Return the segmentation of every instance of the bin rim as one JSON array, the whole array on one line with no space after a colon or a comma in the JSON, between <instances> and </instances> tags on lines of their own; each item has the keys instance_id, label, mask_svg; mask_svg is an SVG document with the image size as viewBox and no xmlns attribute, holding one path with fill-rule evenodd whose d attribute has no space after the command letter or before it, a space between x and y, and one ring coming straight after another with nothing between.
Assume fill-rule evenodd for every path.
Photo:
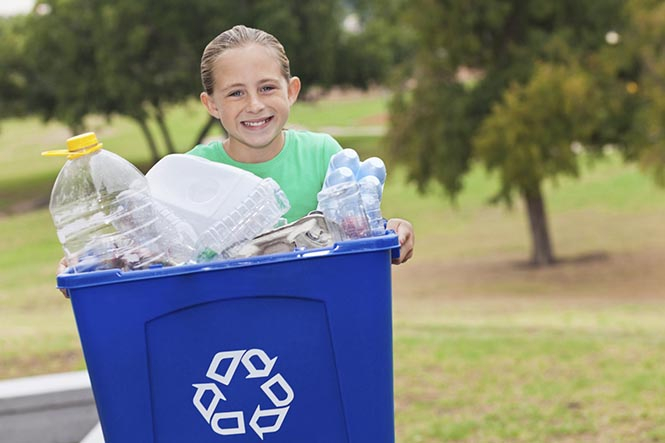
<instances>
[{"instance_id":1,"label":"bin rim","mask_svg":"<svg viewBox=\"0 0 665 443\"><path fill-rule=\"evenodd\" d=\"M236 268L249 267L283 262L305 260L314 258L373 252L383 250L390 250L392 258L399 257L399 243L398 236L392 231L387 231L384 235L366 238L341 241L334 243L331 247L297 250L292 252L233 259L213 262L165 267L159 267L142 270L124 271L117 269L76 273L69 269L57 276L57 288L64 290L151 279Z\"/></svg>"}]
</instances>

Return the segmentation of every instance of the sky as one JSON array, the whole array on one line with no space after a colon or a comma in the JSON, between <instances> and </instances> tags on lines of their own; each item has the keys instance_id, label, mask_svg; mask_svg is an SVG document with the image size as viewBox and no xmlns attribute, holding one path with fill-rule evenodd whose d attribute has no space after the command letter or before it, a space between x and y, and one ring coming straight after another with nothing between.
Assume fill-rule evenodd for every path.
<instances>
[{"instance_id":1,"label":"sky","mask_svg":"<svg viewBox=\"0 0 665 443\"><path fill-rule=\"evenodd\" d=\"M0 16L8 16L25 13L28 13L32 8L35 3L35 0L0 0Z\"/></svg>"}]
</instances>

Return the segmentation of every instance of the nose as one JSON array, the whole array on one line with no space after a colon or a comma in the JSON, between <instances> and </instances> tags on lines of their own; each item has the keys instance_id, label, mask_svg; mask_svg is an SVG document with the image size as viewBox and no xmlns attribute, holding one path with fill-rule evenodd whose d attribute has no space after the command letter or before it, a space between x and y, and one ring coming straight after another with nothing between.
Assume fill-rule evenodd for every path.
<instances>
[{"instance_id":1,"label":"nose","mask_svg":"<svg viewBox=\"0 0 665 443\"><path fill-rule=\"evenodd\" d=\"M254 113L260 112L264 107L263 103L260 96L256 93L250 93L248 96L248 102L246 108L247 112Z\"/></svg>"}]
</instances>

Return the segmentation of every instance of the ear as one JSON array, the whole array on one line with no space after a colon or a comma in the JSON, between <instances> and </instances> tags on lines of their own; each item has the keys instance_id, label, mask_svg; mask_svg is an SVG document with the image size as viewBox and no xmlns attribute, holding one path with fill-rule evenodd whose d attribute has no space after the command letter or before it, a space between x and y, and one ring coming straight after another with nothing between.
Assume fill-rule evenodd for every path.
<instances>
[{"instance_id":1,"label":"ear","mask_svg":"<svg viewBox=\"0 0 665 443\"><path fill-rule=\"evenodd\" d=\"M301 83L300 79L296 76L290 78L288 85L288 98L291 106L295 103L298 97L301 87Z\"/></svg>"},{"instance_id":2,"label":"ear","mask_svg":"<svg viewBox=\"0 0 665 443\"><path fill-rule=\"evenodd\" d=\"M200 95L201 102L207 110L210 115L216 119L220 119L220 112L211 96L209 96L206 92L202 92Z\"/></svg>"}]
</instances>

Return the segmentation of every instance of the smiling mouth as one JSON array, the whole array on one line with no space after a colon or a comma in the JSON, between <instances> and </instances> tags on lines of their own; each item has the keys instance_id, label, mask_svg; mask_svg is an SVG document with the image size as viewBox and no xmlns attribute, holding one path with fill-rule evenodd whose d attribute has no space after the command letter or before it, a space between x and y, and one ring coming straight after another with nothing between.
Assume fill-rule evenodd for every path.
<instances>
[{"instance_id":1,"label":"smiling mouth","mask_svg":"<svg viewBox=\"0 0 665 443\"><path fill-rule=\"evenodd\" d=\"M275 117L271 116L264 119L258 120L247 121L243 121L241 122L243 126L250 128L256 128L261 127L269 123L269 122Z\"/></svg>"}]
</instances>

